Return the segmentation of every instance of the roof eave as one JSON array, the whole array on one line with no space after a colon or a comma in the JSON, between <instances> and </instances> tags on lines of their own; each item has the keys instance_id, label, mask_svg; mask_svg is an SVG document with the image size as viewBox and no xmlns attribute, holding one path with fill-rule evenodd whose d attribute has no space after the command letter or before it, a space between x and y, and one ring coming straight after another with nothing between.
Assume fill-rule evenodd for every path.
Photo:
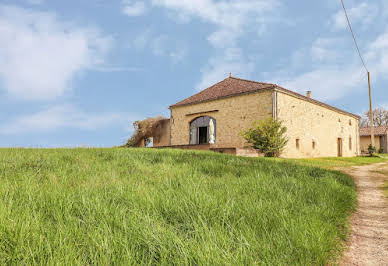
<instances>
[{"instance_id":1,"label":"roof eave","mask_svg":"<svg viewBox=\"0 0 388 266\"><path fill-rule=\"evenodd\" d=\"M311 98L309 98L303 95L287 89L283 88L279 86L276 86L275 90L286 94L291 95L306 101L316 104L334 111L347 115L351 116L357 119L358 120L360 120L361 117L355 114L342 110L338 108L319 101Z\"/></svg>"}]
</instances>

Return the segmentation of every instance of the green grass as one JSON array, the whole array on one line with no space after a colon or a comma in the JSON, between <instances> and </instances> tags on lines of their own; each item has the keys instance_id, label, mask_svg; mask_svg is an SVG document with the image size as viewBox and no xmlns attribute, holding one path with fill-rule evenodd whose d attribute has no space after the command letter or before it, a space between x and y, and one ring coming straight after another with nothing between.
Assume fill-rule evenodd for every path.
<instances>
[{"instance_id":1,"label":"green grass","mask_svg":"<svg viewBox=\"0 0 388 266\"><path fill-rule=\"evenodd\" d=\"M304 159L300 159L290 160L302 165L303 165L319 167L329 169L340 167L345 167L371 164L384 162L388 162L388 156L382 155L377 156L379 157L340 157L322 158Z\"/></svg>"},{"instance_id":2,"label":"green grass","mask_svg":"<svg viewBox=\"0 0 388 266\"><path fill-rule=\"evenodd\" d=\"M122 149L56 149L44 150L16 149L0 149L0 264L95 264L102 265L115 264L126 265L139 264L248 265L252 264L273 265L326 265L334 260L340 253L343 241L346 237L348 217L355 207L356 193L352 178L338 172L261 158L244 158L204 152L168 150Z\"/></svg>"},{"instance_id":3,"label":"green grass","mask_svg":"<svg viewBox=\"0 0 388 266\"><path fill-rule=\"evenodd\" d=\"M379 174L384 176L384 180L383 178L384 184L381 186L380 187L383 191L386 197L388 198L388 168L386 167L387 168L382 168L384 169L373 171Z\"/></svg>"},{"instance_id":4,"label":"green grass","mask_svg":"<svg viewBox=\"0 0 388 266\"><path fill-rule=\"evenodd\" d=\"M385 181L383 186L381 188L384 192L385 195L388 199L388 181Z\"/></svg>"}]
</instances>

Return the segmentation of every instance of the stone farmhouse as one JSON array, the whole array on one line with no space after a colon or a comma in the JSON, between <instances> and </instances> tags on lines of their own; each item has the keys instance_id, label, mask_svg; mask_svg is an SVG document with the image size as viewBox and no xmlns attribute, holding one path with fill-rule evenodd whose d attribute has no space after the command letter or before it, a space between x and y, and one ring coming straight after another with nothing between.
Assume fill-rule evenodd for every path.
<instances>
[{"instance_id":1,"label":"stone farmhouse","mask_svg":"<svg viewBox=\"0 0 388 266\"><path fill-rule=\"evenodd\" d=\"M375 146L377 150L378 151L382 149L383 153L388 153L388 126L380 126L374 128L375 142ZM364 128L360 128L360 142L361 152L366 153L368 152L368 148L371 143L371 136L370 127L366 127Z\"/></svg>"},{"instance_id":2,"label":"stone farmhouse","mask_svg":"<svg viewBox=\"0 0 388 266\"><path fill-rule=\"evenodd\" d=\"M240 132L251 127L253 122L270 117L282 120L287 129L288 143L281 156L287 158L330 157L342 156L346 157L357 156L360 150L359 135L359 116L339 109L313 99L310 92L305 96L273 84L259 82L241 79L230 76L224 80L200 92L169 107L171 113L170 118L164 121L159 134L153 137L153 147L164 147L190 149L208 150L239 155L254 156L258 155L241 136Z\"/></svg>"}]
</instances>

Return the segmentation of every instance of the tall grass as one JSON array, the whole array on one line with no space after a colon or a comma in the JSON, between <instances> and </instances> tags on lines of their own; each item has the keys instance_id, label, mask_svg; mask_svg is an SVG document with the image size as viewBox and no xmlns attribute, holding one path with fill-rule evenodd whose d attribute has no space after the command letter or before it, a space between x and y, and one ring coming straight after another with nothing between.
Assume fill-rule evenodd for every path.
<instances>
[{"instance_id":1,"label":"tall grass","mask_svg":"<svg viewBox=\"0 0 388 266\"><path fill-rule=\"evenodd\" d=\"M78 149L44 150L2 149L0 155L0 264L183 264L218 265L222 264L323 265L331 261L340 251L342 241L346 236L347 218L355 206L356 194L352 179L341 173L284 162L279 162L263 159L242 158L205 152L133 149Z\"/></svg>"}]
</instances>

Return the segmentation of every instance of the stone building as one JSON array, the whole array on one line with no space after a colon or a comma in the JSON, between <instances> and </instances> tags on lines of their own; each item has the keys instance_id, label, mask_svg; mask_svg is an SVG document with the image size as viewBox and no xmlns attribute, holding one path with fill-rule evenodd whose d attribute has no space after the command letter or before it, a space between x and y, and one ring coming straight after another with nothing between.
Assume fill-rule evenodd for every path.
<instances>
[{"instance_id":1,"label":"stone building","mask_svg":"<svg viewBox=\"0 0 388 266\"><path fill-rule=\"evenodd\" d=\"M258 155L239 134L243 131L251 127L253 122L270 117L282 120L287 129L288 143L281 156L288 158L351 156L357 156L360 150L359 135L359 116L352 114L313 99L310 92L305 96L281 87L277 85L246 80L233 77L230 77L200 92L169 107L171 114L168 128L162 134L169 137L169 147L175 148L208 150L250 156ZM154 141L154 147L167 146L161 145Z\"/></svg>"},{"instance_id":2,"label":"stone building","mask_svg":"<svg viewBox=\"0 0 388 266\"><path fill-rule=\"evenodd\" d=\"M380 126L374 128L375 142L375 146L378 152L380 150L384 153L388 153L388 126ZM360 144L361 150L364 154L368 152L368 148L371 143L371 136L370 127L366 127L364 128L360 128Z\"/></svg>"}]
</instances>

